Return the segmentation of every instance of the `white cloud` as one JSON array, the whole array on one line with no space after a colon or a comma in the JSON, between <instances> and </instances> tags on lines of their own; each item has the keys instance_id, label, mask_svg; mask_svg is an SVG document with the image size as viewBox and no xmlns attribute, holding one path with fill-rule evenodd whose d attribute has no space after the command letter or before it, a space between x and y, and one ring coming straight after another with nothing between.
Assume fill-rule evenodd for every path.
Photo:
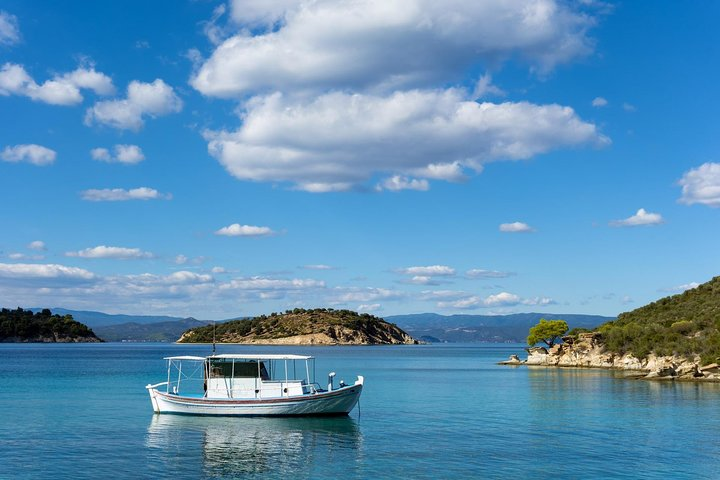
<instances>
[{"instance_id":1,"label":"white cloud","mask_svg":"<svg viewBox=\"0 0 720 480\"><path fill-rule=\"evenodd\" d=\"M417 285L426 285L431 286L440 285L443 283L450 283L446 281L445 282L438 280L434 277L425 275L416 275L411 278L403 280L400 283L412 284Z\"/></svg>"},{"instance_id":2,"label":"white cloud","mask_svg":"<svg viewBox=\"0 0 720 480\"><path fill-rule=\"evenodd\" d=\"M300 268L311 270L332 270L336 268L334 267L323 264L311 264L309 265L305 265Z\"/></svg>"},{"instance_id":3,"label":"white cloud","mask_svg":"<svg viewBox=\"0 0 720 480\"><path fill-rule=\"evenodd\" d=\"M100 161L111 162L113 159L108 149L104 148L95 148L90 151L91 157L95 160Z\"/></svg>"},{"instance_id":4,"label":"white cloud","mask_svg":"<svg viewBox=\"0 0 720 480\"><path fill-rule=\"evenodd\" d=\"M0 281L5 280L10 280L14 282L35 282L40 281L63 280L73 282L85 282L95 280L96 276L92 272L79 268L53 264L24 264L20 263L12 264L8 264L0 263Z\"/></svg>"},{"instance_id":5,"label":"white cloud","mask_svg":"<svg viewBox=\"0 0 720 480\"><path fill-rule=\"evenodd\" d=\"M375 304L364 304L358 305L357 310L359 312L373 312L377 311L382 310L381 304L377 303L373 303Z\"/></svg>"},{"instance_id":6,"label":"white cloud","mask_svg":"<svg viewBox=\"0 0 720 480\"><path fill-rule=\"evenodd\" d=\"M27 246L28 249L42 251L46 250L46 246L44 242L39 240L37 240L29 243Z\"/></svg>"},{"instance_id":7,"label":"white cloud","mask_svg":"<svg viewBox=\"0 0 720 480\"><path fill-rule=\"evenodd\" d=\"M479 296L471 296L452 301L444 301L438 302L438 307L443 308L470 309L514 306L521 303L521 298L517 295L506 292L502 292L500 293L483 298Z\"/></svg>"},{"instance_id":8,"label":"white cloud","mask_svg":"<svg viewBox=\"0 0 720 480\"><path fill-rule=\"evenodd\" d=\"M90 151L91 157L95 160L110 163L121 163L130 165L139 163L145 159L145 157L140 147L136 145L122 144L114 145L114 155L111 155L109 150L105 148L95 148Z\"/></svg>"},{"instance_id":9,"label":"white cloud","mask_svg":"<svg viewBox=\"0 0 720 480\"><path fill-rule=\"evenodd\" d=\"M690 170L686 172L678 183L682 188L682 195L679 202L688 205L697 204L701 204L716 208L720 206L720 163L705 163L699 167Z\"/></svg>"},{"instance_id":10,"label":"white cloud","mask_svg":"<svg viewBox=\"0 0 720 480\"><path fill-rule=\"evenodd\" d=\"M126 99L112 100L98 102L86 111L85 122L88 126L94 123L107 125L114 128L122 129L139 130L144 124L145 117L153 118L179 112L182 108L183 104L182 100L177 96L172 87L168 85L160 78L151 83L145 83L138 81L133 81L128 85Z\"/></svg>"},{"instance_id":11,"label":"white cloud","mask_svg":"<svg viewBox=\"0 0 720 480\"><path fill-rule=\"evenodd\" d=\"M219 274L226 273L227 271L224 267L216 266L211 269L211 272L215 274Z\"/></svg>"},{"instance_id":12,"label":"white cloud","mask_svg":"<svg viewBox=\"0 0 720 480\"><path fill-rule=\"evenodd\" d=\"M452 276L456 274L455 270L451 267L443 265L432 265L430 266L415 266L398 269L397 272L405 275L422 276Z\"/></svg>"},{"instance_id":13,"label":"white cloud","mask_svg":"<svg viewBox=\"0 0 720 480\"><path fill-rule=\"evenodd\" d=\"M597 97L593 99L592 104L593 107L603 107L608 105L608 101L604 98L602 97Z\"/></svg>"},{"instance_id":14,"label":"white cloud","mask_svg":"<svg viewBox=\"0 0 720 480\"><path fill-rule=\"evenodd\" d=\"M435 290L431 291L423 291L419 299L422 300L440 300L447 301L449 300L465 298L469 296L467 292L462 291L448 290Z\"/></svg>"},{"instance_id":15,"label":"white cloud","mask_svg":"<svg viewBox=\"0 0 720 480\"><path fill-rule=\"evenodd\" d=\"M506 278L515 274L511 272L505 272L493 270L475 269L471 269L467 271L466 270L465 275L470 278Z\"/></svg>"},{"instance_id":16,"label":"white cloud","mask_svg":"<svg viewBox=\"0 0 720 480\"><path fill-rule=\"evenodd\" d=\"M247 278L236 278L220 286L220 290L302 290L320 288L325 288L325 282L311 279L274 279L256 276Z\"/></svg>"},{"instance_id":17,"label":"white cloud","mask_svg":"<svg viewBox=\"0 0 720 480\"><path fill-rule=\"evenodd\" d=\"M525 233L534 232L535 230L527 224L522 222L514 222L510 223L504 223L499 226L499 231L507 233Z\"/></svg>"},{"instance_id":18,"label":"white cloud","mask_svg":"<svg viewBox=\"0 0 720 480\"><path fill-rule=\"evenodd\" d=\"M555 0L519 0L512 2L482 2L463 0L440 2L429 0L336 0L264 2L253 0L233 3L232 18L240 24L240 33L224 41L191 79L191 84L206 96L240 97L249 93L280 91L411 87L456 80L472 66L495 63L511 56L524 59L534 68L544 71L592 52L591 42L585 34L595 21L589 16ZM258 25L267 27L259 35L251 36L247 32Z\"/></svg>"},{"instance_id":19,"label":"white cloud","mask_svg":"<svg viewBox=\"0 0 720 480\"><path fill-rule=\"evenodd\" d=\"M391 191L412 190L425 191L429 190L429 182L425 179L412 179L402 176L396 175L382 181L381 183L376 186L377 190L387 190Z\"/></svg>"},{"instance_id":20,"label":"white cloud","mask_svg":"<svg viewBox=\"0 0 720 480\"><path fill-rule=\"evenodd\" d=\"M660 291L665 292L670 292L679 293L696 288L701 284L697 282L689 282L691 283L679 285L668 288L660 289Z\"/></svg>"},{"instance_id":21,"label":"white cloud","mask_svg":"<svg viewBox=\"0 0 720 480\"><path fill-rule=\"evenodd\" d=\"M484 164L492 161L524 159L559 148L586 144L605 145L610 141L598 132L595 126L580 120L571 108L557 105L536 105L524 102L495 104L470 101L462 89L397 92L386 96L352 94L336 92L306 100L292 100L280 94L254 98L245 105L241 127L233 132L205 132L209 151L233 175L242 180L273 182L291 182L298 189L314 192L339 191L361 184L377 174L403 175L451 180L462 179L462 168L480 172ZM424 187L422 182L415 182L414 187Z\"/></svg>"},{"instance_id":22,"label":"white cloud","mask_svg":"<svg viewBox=\"0 0 720 480\"><path fill-rule=\"evenodd\" d=\"M129 248L100 245L98 246L74 252L66 252L64 256L71 257L75 257L95 259L103 258L120 259L142 259L151 258L155 257L152 253L140 250L139 248Z\"/></svg>"},{"instance_id":23,"label":"white cloud","mask_svg":"<svg viewBox=\"0 0 720 480\"><path fill-rule=\"evenodd\" d=\"M12 146L6 146L0 154L0 159L7 162L26 162L38 166L43 166L52 164L55 160L57 155L55 151L40 145L34 144L23 144Z\"/></svg>"},{"instance_id":24,"label":"white cloud","mask_svg":"<svg viewBox=\"0 0 720 480\"><path fill-rule=\"evenodd\" d=\"M18 43L20 40L20 32L16 16L4 11L0 11L0 45L12 45Z\"/></svg>"},{"instance_id":25,"label":"white cloud","mask_svg":"<svg viewBox=\"0 0 720 480\"><path fill-rule=\"evenodd\" d=\"M184 255L180 254L181 255L177 255L174 260L174 263L178 265L182 265L188 262L188 258Z\"/></svg>"},{"instance_id":26,"label":"white cloud","mask_svg":"<svg viewBox=\"0 0 720 480\"><path fill-rule=\"evenodd\" d=\"M492 84L492 78L490 74L485 74L479 78L477 82L473 91L472 98L476 100L482 98L489 96L504 96L507 94L503 90L496 86Z\"/></svg>"},{"instance_id":27,"label":"white cloud","mask_svg":"<svg viewBox=\"0 0 720 480\"><path fill-rule=\"evenodd\" d=\"M334 303L362 302L365 303L376 302L380 300L399 300L407 295L403 292L389 289L369 287L336 287L333 291L330 297L330 301Z\"/></svg>"},{"instance_id":28,"label":"white cloud","mask_svg":"<svg viewBox=\"0 0 720 480\"><path fill-rule=\"evenodd\" d=\"M236 223L219 229L215 233L216 235L227 236L268 236L277 233L268 227L264 226L241 225Z\"/></svg>"},{"instance_id":29,"label":"white cloud","mask_svg":"<svg viewBox=\"0 0 720 480\"><path fill-rule=\"evenodd\" d=\"M0 95L16 95L27 96L33 100L55 105L75 105L84 101L80 89L89 89L100 95L106 95L113 94L115 90L111 78L104 74L96 71L93 66L86 67L82 66L71 72L55 76L51 79L39 84L27 73L22 65L5 63L0 71Z\"/></svg>"},{"instance_id":30,"label":"white cloud","mask_svg":"<svg viewBox=\"0 0 720 480\"><path fill-rule=\"evenodd\" d=\"M658 225L664 223L664 221L661 215L656 213L650 213L641 207L636 214L624 219L610 222L610 226L620 227L647 226Z\"/></svg>"},{"instance_id":31,"label":"white cloud","mask_svg":"<svg viewBox=\"0 0 720 480\"><path fill-rule=\"evenodd\" d=\"M535 297L533 298L525 299L521 302L523 305L534 306L544 306L555 305L558 303L551 298L547 297Z\"/></svg>"},{"instance_id":32,"label":"white cloud","mask_svg":"<svg viewBox=\"0 0 720 480\"><path fill-rule=\"evenodd\" d=\"M6 256L12 260L34 260L36 261L41 260L45 258L44 255L27 255L23 253L11 253Z\"/></svg>"},{"instance_id":33,"label":"white cloud","mask_svg":"<svg viewBox=\"0 0 720 480\"><path fill-rule=\"evenodd\" d=\"M92 201L118 201L141 200L168 199L172 198L172 194L163 194L154 189L146 187L141 187L128 190L118 188L112 189L91 189L81 192L81 196L83 200Z\"/></svg>"},{"instance_id":34,"label":"white cloud","mask_svg":"<svg viewBox=\"0 0 720 480\"><path fill-rule=\"evenodd\" d=\"M210 42L216 46L223 42L229 35L228 29L219 25L219 20L223 17L226 12L226 4L219 4L213 11L212 18L208 21L203 23L203 31Z\"/></svg>"}]
</instances>

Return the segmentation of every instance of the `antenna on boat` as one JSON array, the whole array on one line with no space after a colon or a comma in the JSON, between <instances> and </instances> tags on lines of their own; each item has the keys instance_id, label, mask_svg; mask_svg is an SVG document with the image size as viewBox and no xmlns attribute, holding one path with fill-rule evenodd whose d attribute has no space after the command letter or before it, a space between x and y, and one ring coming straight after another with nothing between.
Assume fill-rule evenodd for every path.
<instances>
[{"instance_id":1,"label":"antenna on boat","mask_svg":"<svg viewBox=\"0 0 720 480\"><path fill-rule=\"evenodd\" d=\"M213 322L213 337L212 350L212 354L215 355L216 351L216 347L215 328L216 323L214 319Z\"/></svg>"}]
</instances>

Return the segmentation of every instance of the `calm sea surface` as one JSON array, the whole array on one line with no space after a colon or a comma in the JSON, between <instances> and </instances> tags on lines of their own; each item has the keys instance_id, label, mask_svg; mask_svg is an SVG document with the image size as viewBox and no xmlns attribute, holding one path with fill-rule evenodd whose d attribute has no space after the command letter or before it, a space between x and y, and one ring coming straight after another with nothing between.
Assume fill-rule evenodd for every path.
<instances>
[{"instance_id":1,"label":"calm sea surface","mask_svg":"<svg viewBox=\"0 0 720 480\"><path fill-rule=\"evenodd\" d=\"M479 344L384 347L277 347L219 346L218 353L308 353L317 357L317 376L320 381L332 369L349 384L359 373L367 378L360 406L347 418L315 419L217 418L154 415L144 385L163 381L167 371L162 356L209 353L209 347L165 344L34 345L0 344L0 478L170 478L174 479L255 478L517 478L579 479L594 478L720 478L720 385L652 382L622 379L619 374L596 370L501 367L494 363L522 350L520 345Z\"/></svg>"}]
</instances>

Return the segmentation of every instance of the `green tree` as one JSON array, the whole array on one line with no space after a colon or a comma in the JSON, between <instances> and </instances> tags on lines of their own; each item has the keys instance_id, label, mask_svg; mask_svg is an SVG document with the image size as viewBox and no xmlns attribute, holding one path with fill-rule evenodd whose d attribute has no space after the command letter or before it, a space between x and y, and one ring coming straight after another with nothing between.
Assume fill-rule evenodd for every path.
<instances>
[{"instance_id":1,"label":"green tree","mask_svg":"<svg viewBox=\"0 0 720 480\"><path fill-rule=\"evenodd\" d=\"M538 324L530 328L527 343L530 345L534 345L542 341L549 347L552 347L558 339L568 331L568 324L563 320L552 320L540 319Z\"/></svg>"}]
</instances>

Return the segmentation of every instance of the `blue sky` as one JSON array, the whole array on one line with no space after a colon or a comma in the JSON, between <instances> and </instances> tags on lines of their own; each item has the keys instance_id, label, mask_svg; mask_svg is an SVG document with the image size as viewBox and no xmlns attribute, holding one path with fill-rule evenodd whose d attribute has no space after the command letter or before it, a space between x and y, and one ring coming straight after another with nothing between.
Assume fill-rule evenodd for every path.
<instances>
[{"instance_id":1,"label":"blue sky","mask_svg":"<svg viewBox=\"0 0 720 480\"><path fill-rule=\"evenodd\" d=\"M5 0L0 3L0 201L0 306L60 307L132 314L165 314L217 319L304 307L330 306L387 315L419 312L496 314L529 311L615 315L717 276L720 193L719 78L720 39L715 23L720 7L716 2L624 2L528 0L501 2L411 0L31 2Z\"/></svg>"}]
</instances>

